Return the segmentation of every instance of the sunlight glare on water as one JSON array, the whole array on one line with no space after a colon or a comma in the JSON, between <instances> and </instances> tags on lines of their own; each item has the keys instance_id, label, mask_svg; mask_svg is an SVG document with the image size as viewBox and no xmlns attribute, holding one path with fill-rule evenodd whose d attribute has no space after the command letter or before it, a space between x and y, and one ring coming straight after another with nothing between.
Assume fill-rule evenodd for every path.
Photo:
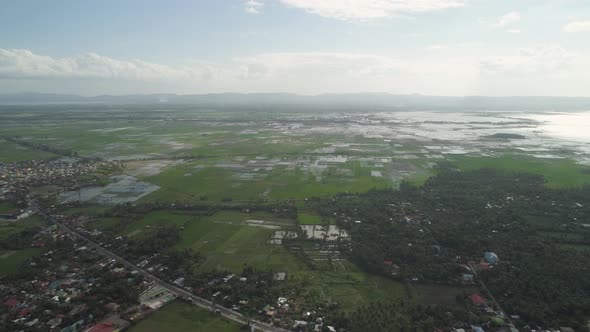
<instances>
[{"instance_id":1,"label":"sunlight glare on water","mask_svg":"<svg viewBox=\"0 0 590 332\"><path fill-rule=\"evenodd\" d=\"M577 141L590 142L590 112L571 112L567 113L561 113L541 114L532 116L531 119L538 121L543 123L538 127L547 135Z\"/></svg>"}]
</instances>

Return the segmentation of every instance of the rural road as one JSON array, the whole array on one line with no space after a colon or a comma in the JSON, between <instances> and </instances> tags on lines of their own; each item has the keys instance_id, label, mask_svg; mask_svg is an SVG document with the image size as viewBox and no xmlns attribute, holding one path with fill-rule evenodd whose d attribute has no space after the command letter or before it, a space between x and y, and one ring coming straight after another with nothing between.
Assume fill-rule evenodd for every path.
<instances>
[{"instance_id":1,"label":"rural road","mask_svg":"<svg viewBox=\"0 0 590 332\"><path fill-rule=\"evenodd\" d=\"M289 332L289 331L269 324L251 319L235 311L219 305L214 305L211 301L197 296L183 289L177 287L167 282L162 280L150 273L138 267L132 263L112 252L102 247L98 244L58 221L50 215L37 208L38 213L45 217L46 219L55 224L63 230L87 242L89 246L95 249L100 254L108 258L115 260L130 269L136 270L140 273L147 279L151 280L160 286L166 289L178 297L182 298L189 301L193 304L204 309L210 310L214 307L222 317L240 324L246 324L250 323L250 326L254 327L253 331L274 332Z\"/></svg>"}]
</instances>

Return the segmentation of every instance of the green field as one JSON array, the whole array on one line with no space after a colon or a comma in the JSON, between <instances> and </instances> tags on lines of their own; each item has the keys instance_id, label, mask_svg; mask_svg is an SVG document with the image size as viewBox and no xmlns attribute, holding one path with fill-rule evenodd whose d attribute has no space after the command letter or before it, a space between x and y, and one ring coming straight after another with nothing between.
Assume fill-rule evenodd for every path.
<instances>
[{"instance_id":1,"label":"green field","mask_svg":"<svg viewBox=\"0 0 590 332\"><path fill-rule=\"evenodd\" d=\"M27 218L16 221L12 221L8 222L0 221L0 242L7 240L10 236L15 235L22 232L38 228L44 224L44 220L37 216L32 216Z\"/></svg>"},{"instance_id":2,"label":"green field","mask_svg":"<svg viewBox=\"0 0 590 332\"><path fill-rule=\"evenodd\" d=\"M457 164L460 169L465 171L483 168L493 168L510 172L531 173L545 176L547 186L551 188L558 188L577 187L590 183L590 168L586 166L582 166L569 159L542 159L510 155L505 155L500 157L472 157L466 156L453 158L453 162Z\"/></svg>"},{"instance_id":3,"label":"green field","mask_svg":"<svg viewBox=\"0 0 590 332\"><path fill-rule=\"evenodd\" d=\"M309 213L299 213L298 216L298 220L299 224L306 225L315 225L322 224L322 220L320 216L318 215L313 214Z\"/></svg>"},{"instance_id":4,"label":"green field","mask_svg":"<svg viewBox=\"0 0 590 332\"><path fill-rule=\"evenodd\" d=\"M144 215L138 220L132 222L125 228L121 231L119 235L134 236L140 236L148 229L155 226L174 225L178 227L184 227L189 220L193 220L195 216L188 213L184 213L177 211L172 211L162 210L148 213ZM111 221L107 220L102 221L108 225Z\"/></svg>"},{"instance_id":5,"label":"green field","mask_svg":"<svg viewBox=\"0 0 590 332\"><path fill-rule=\"evenodd\" d=\"M181 302L172 302L156 312L146 319L141 321L136 325L129 329L130 332L160 332L164 331L185 332L236 332L240 331L240 325L228 321L203 309Z\"/></svg>"},{"instance_id":6,"label":"green field","mask_svg":"<svg viewBox=\"0 0 590 332\"><path fill-rule=\"evenodd\" d=\"M144 201L160 201L202 199L212 201L231 200L235 201L269 199L301 199L313 196L326 196L341 192L362 192L375 188L382 188L392 185L391 181L384 178L371 177L369 169L363 169L354 165L347 166L354 176L343 177L330 170L322 174L320 180L316 177L299 169L289 170L279 166L270 171L262 170L256 172L258 178L254 180L237 180L234 172L214 166L203 165L196 163L186 163L168 169L158 175L146 179L162 187L161 189L146 197ZM202 165L201 169L194 169Z\"/></svg>"},{"instance_id":7,"label":"green field","mask_svg":"<svg viewBox=\"0 0 590 332\"><path fill-rule=\"evenodd\" d=\"M4 251L0 251L0 275L8 275L17 272L21 265L28 259L41 253L42 250L37 248L28 248L19 250L11 251L10 250Z\"/></svg>"},{"instance_id":8,"label":"green field","mask_svg":"<svg viewBox=\"0 0 590 332\"><path fill-rule=\"evenodd\" d=\"M28 218L12 222L0 222L0 243L5 248L11 248L14 244L14 238L19 236L20 233L27 232L40 228L45 222L39 217L35 216L32 216ZM29 258L40 253L41 250L33 248L29 248L29 242L23 243L24 249L19 249L15 250L9 249L0 250L0 274L8 274L16 272L23 262Z\"/></svg>"},{"instance_id":9,"label":"green field","mask_svg":"<svg viewBox=\"0 0 590 332\"><path fill-rule=\"evenodd\" d=\"M0 139L0 162L13 162L29 160L40 160L53 158L58 156L52 153L48 152L30 149L19 145L18 144Z\"/></svg>"},{"instance_id":10,"label":"green field","mask_svg":"<svg viewBox=\"0 0 590 332\"><path fill-rule=\"evenodd\" d=\"M393 300L407 298L408 296L405 286L401 283L382 277L369 274L362 271L351 263L345 262L341 262L341 268L337 271L312 271L304 269L290 275L290 277L299 280L303 280L307 283L305 287L309 297L318 302L337 302L343 310L350 311L364 304L380 300Z\"/></svg>"},{"instance_id":11,"label":"green field","mask_svg":"<svg viewBox=\"0 0 590 332\"><path fill-rule=\"evenodd\" d=\"M13 211L17 209L14 205L8 202L0 202L0 213L8 213Z\"/></svg>"},{"instance_id":12,"label":"green field","mask_svg":"<svg viewBox=\"0 0 590 332\"><path fill-rule=\"evenodd\" d=\"M247 265L260 269L280 271L292 271L300 268L301 263L282 246L272 245L268 242L275 230L261 227L249 226L243 223L247 219L260 219L265 215L248 214L229 211L222 211L212 216L193 219L186 223L179 242L176 248L192 248L205 256L206 260L198 269L204 271L215 269L224 269L239 273ZM272 224L284 224L285 220L274 221L274 219L265 218Z\"/></svg>"}]
</instances>

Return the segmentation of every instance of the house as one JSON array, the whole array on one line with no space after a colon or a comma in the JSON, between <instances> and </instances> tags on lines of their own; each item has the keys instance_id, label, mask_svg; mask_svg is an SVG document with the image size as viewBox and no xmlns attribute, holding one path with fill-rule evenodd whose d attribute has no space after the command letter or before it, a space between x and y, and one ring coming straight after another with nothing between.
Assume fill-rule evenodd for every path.
<instances>
[{"instance_id":1,"label":"house","mask_svg":"<svg viewBox=\"0 0 590 332\"><path fill-rule=\"evenodd\" d=\"M30 307L26 307L22 309L19 312L18 316L21 318L26 316L30 313L31 313L33 309Z\"/></svg>"},{"instance_id":2,"label":"house","mask_svg":"<svg viewBox=\"0 0 590 332\"><path fill-rule=\"evenodd\" d=\"M112 302L111 302L104 305L104 308L112 312L115 312L119 310L119 304Z\"/></svg>"},{"instance_id":3,"label":"house","mask_svg":"<svg viewBox=\"0 0 590 332\"><path fill-rule=\"evenodd\" d=\"M117 315L113 315L108 317L102 321L88 329L84 332L118 332L123 330L131 324L127 321L122 319Z\"/></svg>"},{"instance_id":4,"label":"house","mask_svg":"<svg viewBox=\"0 0 590 332\"><path fill-rule=\"evenodd\" d=\"M478 326L472 326L473 332L484 332L483 328L482 328Z\"/></svg>"},{"instance_id":5,"label":"house","mask_svg":"<svg viewBox=\"0 0 590 332\"><path fill-rule=\"evenodd\" d=\"M44 242L40 240L36 240L31 243L31 247L36 248L41 248L45 246L45 243Z\"/></svg>"},{"instance_id":6,"label":"house","mask_svg":"<svg viewBox=\"0 0 590 332\"><path fill-rule=\"evenodd\" d=\"M77 305L73 308L72 309L68 314L70 316L74 316L80 313L86 309L86 304L82 303L82 304Z\"/></svg>"},{"instance_id":7,"label":"house","mask_svg":"<svg viewBox=\"0 0 590 332\"><path fill-rule=\"evenodd\" d=\"M474 280L474 275L469 273L466 273L462 274L462 281L465 283L472 283Z\"/></svg>"},{"instance_id":8,"label":"house","mask_svg":"<svg viewBox=\"0 0 590 332\"><path fill-rule=\"evenodd\" d=\"M16 297L9 297L3 304L4 306L11 307L13 308L20 304L20 301L17 300Z\"/></svg>"},{"instance_id":9,"label":"house","mask_svg":"<svg viewBox=\"0 0 590 332\"><path fill-rule=\"evenodd\" d=\"M486 301L485 299L476 293L474 293L469 297L472 303L473 304L477 306L485 306L487 302Z\"/></svg>"},{"instance_id":10,"label":"house","mask_svg":"<svg viewBox=\"0 0 590 332\"><path fill-rule=\"evenodd\" d=\"M47 322L46 325L48 325L50 329L54 329L59 326L62 322L62 318L58 317L55 317Z\"/></svg>"},{"instance_id":11,"label":"house","mask_svg":"<svg viewBox=\"0 0 590 332\"><path fill-rule=\"evenodd\" d=\"M62 329L60 332L76 332L81 330L84 325L84 320L79 320L74 323L73 324Z\"/></svg>"},{"instance_id":12,"label":"house","mask_svg":"<svg viewBox=\"0 0 590 332\"><path fill-rule=\"evenodd\" d=\"M112 323L108 323L110 322L103 323L101 322L86 330L85 332L117 332L120 330Z\"/></svg>"}]
</instances>

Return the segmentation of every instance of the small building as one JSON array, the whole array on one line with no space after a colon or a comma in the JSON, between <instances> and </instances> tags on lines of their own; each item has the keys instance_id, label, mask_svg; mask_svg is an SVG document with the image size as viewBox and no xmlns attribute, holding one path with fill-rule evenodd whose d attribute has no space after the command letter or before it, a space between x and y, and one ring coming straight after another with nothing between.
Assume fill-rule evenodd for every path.
<instances>
[{"instance_id":1,"label":"small building","mask_svg":"<svg viewBox=\"0 0 590 332\"><path fill-rule=\"evenodd\" d=\"M473 293L469 298L473 305L480 306L485 306L487 303L485 299L476 293Z\"/></svg>"},{"instance_id":2,"label":"small building","mask_svg":"<svg viewBox=\"0 0 590 332\"><path fill-rule=\"evenodd\" d=\"M469 273L466 273L462 274L462 282L467 283L472 283L474 280L474 275Z\"/></svg>"},{"instance_id":3,"label":"small building","mask_svg":"<svg viewBox=\"0 0 590 332\"><path fill-rule=\"evenodd\" d=\"M54 329L59 326L62 322L62 318L60 317L55 317L47 322L46 325L48 325L50 329Z\"/></svg>"}]
</instances>

